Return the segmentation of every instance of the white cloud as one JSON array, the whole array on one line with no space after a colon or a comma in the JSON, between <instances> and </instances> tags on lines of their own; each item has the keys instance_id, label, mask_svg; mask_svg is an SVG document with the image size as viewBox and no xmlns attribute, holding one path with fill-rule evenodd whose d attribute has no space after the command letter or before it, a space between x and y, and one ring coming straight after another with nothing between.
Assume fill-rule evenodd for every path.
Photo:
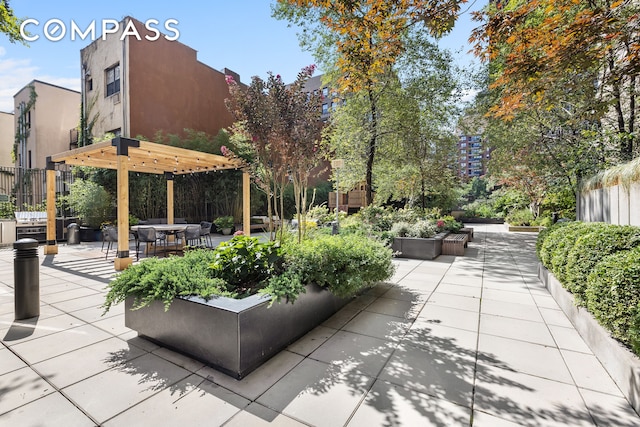
<instances>
[{"instance_id":1,"label":"white cloud","mask_svg":"<svg viewBox=\"0 0 640 427\"><path fill-rule=\"evenodd\" d=\"M22 59L20 60L3 58L6 52L4 48L0 47L0 111L11 112L14 110L14 101L13 96L31 81L35 79L48 83L75 90L80 90L80 78L75 78L55 76L40 73L38 67L32 64L30 59Z\"/></svg>"}]
</instances>

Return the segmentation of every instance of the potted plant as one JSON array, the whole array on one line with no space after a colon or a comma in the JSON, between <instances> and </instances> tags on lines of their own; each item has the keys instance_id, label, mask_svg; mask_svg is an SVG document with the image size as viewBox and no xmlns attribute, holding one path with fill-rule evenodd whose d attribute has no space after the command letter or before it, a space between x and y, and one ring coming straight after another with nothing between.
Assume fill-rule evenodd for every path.
<instances>
[{"instance_id":1,"label":"potted plant","mask_svg":"<svg viewBox=\"0 0 640 427\"><path fill-rule=\"evenodd\" d=\"M76 179L70 186L70 192L66 199L70 207L81 222L80 237L82 241L93 241L100 240L102 236L101 226L109 221L112 211L112 197L102 186L92 181L84 179Z\"/></svg>"},{"instance_id":2,"label":"potted plant","mask_svg":"<svg viewBox=\"0 0 640 427\"><path fill-rule=\"evenodd\" d=\"M391 277L394 271L390 250L380 242L357 235L319 236L313 239L262 243L256 238L239 235L212 250L198 249L187 251L183 257L149 258L126 269L110 283L104 306L105 311L115 304L125 301L125 325L143 337L186 354L239 379L325 320L365 289Z\"/></svg>"},{"instance_id":3,"label":"potted plant","mask_svg":"<svg viewBox=\"0 0 640 427\"><path fill-rule=\"evenodd\" d=\"M217 218L213 221L217 228L217 229L221 231L223 235L230 235L234 226L234 220L233 216L222 216Z\"/></svg>"}]
</instances>

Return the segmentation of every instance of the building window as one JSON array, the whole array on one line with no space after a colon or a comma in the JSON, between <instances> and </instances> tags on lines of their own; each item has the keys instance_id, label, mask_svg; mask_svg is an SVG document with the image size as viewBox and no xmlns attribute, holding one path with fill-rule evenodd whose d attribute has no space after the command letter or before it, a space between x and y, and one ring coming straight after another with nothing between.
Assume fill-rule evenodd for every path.
<instances>
[{"instance_id":1,"label":"building window","mask_svg":"<svg viewBox=\"0 0 640 427\"><path fill-rule=\"evenodd\" d=\"M329 91L328 87L324 87L322 90L322 96L324 97L328 97Z\"/></svg>"},{"instance_id":2,"label":"building window","mask_svg":"<svg viewBox=\"0 0 640 427\"><path fill-rule=\"evenodd\" d=\"M324 103L326 104L322 104L322 114L325 115L323 114L328 114L328 104Z\"/></svg>"},{"instance_id":3,"label":"building window","mask_svg":"<svg viewBox=\"0 0 640 427\"><path fill-rule=\"evenodd\" d=\"M26 121L25 125L27 129L31 129L31 112L29 109L26 113Z\"/></svg>"},{"instance_id":4,"label":"building window","mask_svg":"<svg viewBox=\"0 0 640 427\"><path fill-rule=\"evenodd\" d=\"M87 91L92 91L93 89L93 81L94 80L90 79L89 80L88 79L86 83L87 89Z\"/></svg>"},{"instance_id":5,"label":"building window","mask_svg":"<svg viewBox=\"0 0 640 427\"><path fill-rule=\"evenodd\" d=\"M120 92L120 69L119 64L115 66L106 70L106 84L107 82L106 91L106 95L107 97L119 92Z\"/></svg>"},{"instance_id":6,"label":"building window","mask_svg":"<svg viewBox=\"0 0 640 427\"><path fill-rule=\"evenodd\" d=\"M30 150L28 150L28 166L27 166L30 170L32 167L32 151Z\"/></svg>"}]
</instances>

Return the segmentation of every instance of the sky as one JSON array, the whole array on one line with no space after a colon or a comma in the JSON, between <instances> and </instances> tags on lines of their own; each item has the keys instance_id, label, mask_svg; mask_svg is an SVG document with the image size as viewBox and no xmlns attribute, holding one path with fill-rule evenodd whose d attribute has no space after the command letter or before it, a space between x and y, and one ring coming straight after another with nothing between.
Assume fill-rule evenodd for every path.
<instances>
[{"instance_id":1,"label":"sky","mask_svg":"<svg viewBox=\"0 0 640 427\"><path fill-rule=\"evenodd\" d=\"M189 0L178 1L156 0L152 2L127 0L111 0L107 2L92 2L72 0L13 0L9 3L18 17L36 19L40 24L27 27L31 33L40 37L27 46L10 43L4 34L0 34L0 111L13 112L13 96L34 79L80 91L80 50L91 43L90 38L70 40L72 20L82 32L95 20L97 28L96 37L101 37L100 28L105 20L120 20L127 15L144 22L153 18L160 23L156 27L166 34L171 33L161 27L171 19L179 21L169 25L179 31L178 41L196 50L199 61L219 70L226 67L240 74L242 82L249 82L252 76L266 77L269 71L281 75L285 82L292 82L303 67L315 63L312 55L300 48L296 34L298 29L271 17L271 5L275 0L197 1ZM471 0L462 6L463 12L451 34L439 42L440 46L453 52L459 64L464 65L477 62L469 52L467 40L471 32L478 24L470 20L470 10L479 10L487 4L487 0ZM51 19L61 20L68 33L59 41L51 41L44 34L44 28Z\"/></svg>"}]
</instances>

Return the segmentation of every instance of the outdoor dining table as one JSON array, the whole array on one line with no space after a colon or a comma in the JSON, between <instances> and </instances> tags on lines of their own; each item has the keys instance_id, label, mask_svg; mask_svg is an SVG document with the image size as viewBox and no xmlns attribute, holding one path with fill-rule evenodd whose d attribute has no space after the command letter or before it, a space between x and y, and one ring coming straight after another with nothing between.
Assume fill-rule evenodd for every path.
<instances>
[{"instance_id":1,"label":"outdoor dining table","mask_svg":"<svg viewBox=\"0 0 640 427\"><path fill-rule=\"evenodd\" d=\"M195 226L200 227L200 224L191 224L184 223L180 224L148 224L131 226L130 229L133 233L137 241L137 231L142 228L154 228L158 232L162 232L167 234L168 242L175 242L173 250L181 250L182 246L178 247L178 246L174 239L175 235L179 232L184 232L188 226ZM145 252L146 254L146 247Z\"/></svg>"}]
</instances>

